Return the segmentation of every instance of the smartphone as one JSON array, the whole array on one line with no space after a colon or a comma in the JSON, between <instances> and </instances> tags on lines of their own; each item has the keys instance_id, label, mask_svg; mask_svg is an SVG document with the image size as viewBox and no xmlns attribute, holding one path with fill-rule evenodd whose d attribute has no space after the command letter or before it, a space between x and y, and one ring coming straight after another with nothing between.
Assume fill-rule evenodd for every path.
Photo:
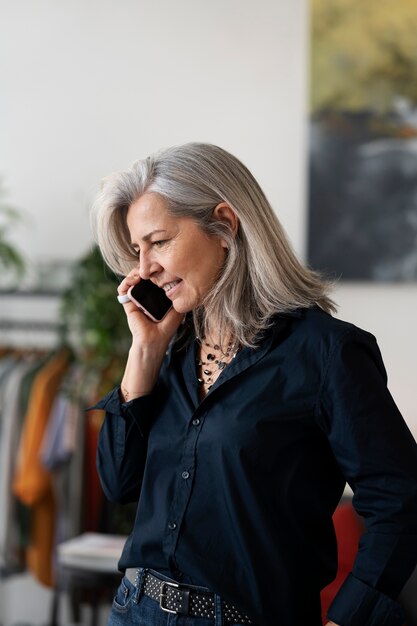
<instances>
[{"instance_id":1,"label":"smartphone","mask_svg":"<svg viewBox=\"0 0 417 626\"><path fill-rule=\"evenodd\" d=\"M133 303L154 322L160 322L172 307L172 302L165 294L164 290L156 285L150 280L141 279L140 282L134 285L128 290L127 294Z\"/></svg>"}]
</instances>

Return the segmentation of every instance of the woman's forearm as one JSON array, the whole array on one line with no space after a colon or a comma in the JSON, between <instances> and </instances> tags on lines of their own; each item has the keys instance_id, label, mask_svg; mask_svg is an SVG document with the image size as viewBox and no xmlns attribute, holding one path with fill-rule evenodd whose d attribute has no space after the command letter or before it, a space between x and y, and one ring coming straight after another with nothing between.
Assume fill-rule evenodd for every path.
<instances>
[{"instance_id":1,"label":"woman's forearm","mask_svg":"<svg viewBox=\"0 0 417 626\"><path fill-rule=\"evenodd\" d=\"M164 356L165 350L158 349L133 343L129 351L128 357L125 370L121 384L121 389L122 401L126 402L151 393L156 383Z\"/></svg>"}]
</instances>

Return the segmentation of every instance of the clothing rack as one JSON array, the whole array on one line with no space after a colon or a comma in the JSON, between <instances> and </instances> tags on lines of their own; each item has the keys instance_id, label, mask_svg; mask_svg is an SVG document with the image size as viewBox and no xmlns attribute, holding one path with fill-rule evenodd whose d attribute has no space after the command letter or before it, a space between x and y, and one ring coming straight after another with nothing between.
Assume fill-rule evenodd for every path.
<instances>
[{"instance_id":1,"label":"clothing rack","mask_svg":"<svg viewBox=\"0 0 417 626\"><path fill-rule=\"evenodd\" d=\"M67 410L73 425L64 432L77 432L73 455L68 464L62 462L58 469L53 467L55 479L59 474L59 480L66 485L66 504L80 492L79 498L70 507L71 517L64 517L65 525L57 522L57 528L66 533L78 533L87 529L97 531L102 530L103 505L102 496L96 497L99 489L98 482L89 470L87 478L83 473L84 463L88 469L93 466L95 461L94 445L97 435L98 423L94 416L89 420L82 407L89 405L82 394L86 393L87 398L100 376L84 376L80 364L72 362L59 385L70 385L71 408ZM54 359L61 354L61 348L70 347L71 331L66 334L60 310L62 293L37 291L7 292L0 290L0 354L10 361L15 360L18 367L25 364L25 357L29 356L29 365L33 356L40 357L39 363L43 368L43 357L46 356L44 373ZM53 589L48 626L56 626L58 622L58 597L64 592L68 594L74 622L82 616L81 609L87 602L91 607L91 625L97 626L99 605L104 600L109 605L120 577L116 567L112 572L97 572L90 562L87 574L81 569L65 567L56 573L56 585ZM57 502L55 514L59 508L61 515L70 515L61 502ZM56 405L56 415L62 415L62 402ZM75 419L77 403L81 406L79 418ZM46 388L58 398L58 391L52 391L49 382ZM39 580L39 571L30 570L32 575ZM38 413L44 415L50 411L49 405L47 410L43 408ZM45 376L33 378L34 384ZM28 413L27 408L23 414L26 420ZM6 576L12 570L2 572ZM94 497L84 496L93 493ZM51 374L51 381L56 376Z\"/></svg>"}]
</instances>

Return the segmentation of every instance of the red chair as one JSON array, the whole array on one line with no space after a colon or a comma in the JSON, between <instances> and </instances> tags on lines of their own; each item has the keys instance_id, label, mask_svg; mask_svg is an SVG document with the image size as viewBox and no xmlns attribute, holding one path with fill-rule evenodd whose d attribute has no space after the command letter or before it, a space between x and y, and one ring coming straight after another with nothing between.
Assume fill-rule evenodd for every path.
<instances>
[{"instance_id":1,"label":"red chair","mask_svg":"<svg viewBox=\"0 0 417 626\"><path fill-rule=\"evenodd\" d=\"M353 565L358 548L359 540L363 532L364 527L360 517L358 516L349 500L341 503L337 508L333 516L333 521L337 538L338 550L338 568L336 578L321 591L322 616L323 624L327 622L326 614L329 607L346 577L352 570Z\"/></svg>"}]
</instances>

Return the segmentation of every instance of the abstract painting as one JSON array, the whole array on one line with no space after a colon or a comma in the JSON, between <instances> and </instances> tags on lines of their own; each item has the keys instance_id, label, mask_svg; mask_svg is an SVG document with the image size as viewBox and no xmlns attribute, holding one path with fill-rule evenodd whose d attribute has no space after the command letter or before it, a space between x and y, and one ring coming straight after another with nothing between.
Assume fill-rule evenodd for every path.
<instances>
[{"instance_id":1,"label":"abstract painting","mask_svg":"<svg viewBox=\"0 0 417 626\"><path fill-rule=\"evenodd\" d=\"M309 191L308 260L311 266L341 280L416 281L417 275L417 1L410 0L310 0L311 18L310 127L309 154Z\"/></svg>"}]
</instances>

